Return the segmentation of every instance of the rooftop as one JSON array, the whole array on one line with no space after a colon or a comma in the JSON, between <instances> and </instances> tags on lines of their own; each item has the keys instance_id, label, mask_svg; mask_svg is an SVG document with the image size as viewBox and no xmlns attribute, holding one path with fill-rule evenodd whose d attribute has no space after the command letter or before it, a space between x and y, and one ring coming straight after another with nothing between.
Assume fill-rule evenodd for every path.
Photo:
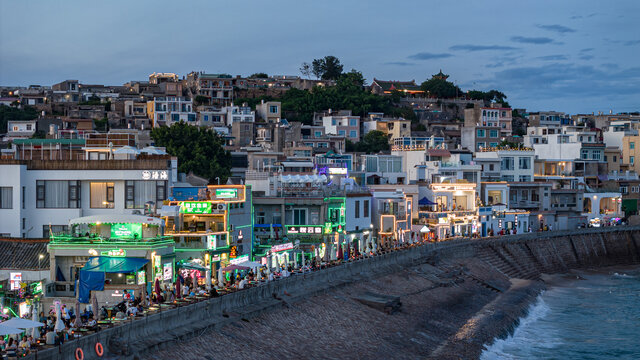
<instances>
[{"instance_id":1,"label":"rooftop","mask_svg":"<svg viewBox=\"0 0 640 360\"><path fill-rule=\"evenodd\" d=\"M0 269L4 269L39 270L37 269L45 270L49 269L49 255L47 250L48 240L34 240L12 239L0 239L0 264ZM43 259L39 259L40 254L44 255Z\"/></svg>"}]
</instances>

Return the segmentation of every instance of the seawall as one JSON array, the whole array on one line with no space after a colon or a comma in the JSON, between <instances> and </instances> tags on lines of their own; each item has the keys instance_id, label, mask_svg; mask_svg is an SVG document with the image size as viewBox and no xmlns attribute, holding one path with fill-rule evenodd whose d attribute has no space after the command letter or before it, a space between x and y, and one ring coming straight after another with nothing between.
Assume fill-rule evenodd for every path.
<instances>
[{"instance_id":1,"label":"seawall","mask_svg":"<svg viewBox=\"0 0 640 360\"><path fill-rule=\"evenodd\" d=\"M291 277L214 299L159 313L67 343L57 348L39 352L38 359L72 359L76 348L82 348L86 359L96 359L94 344L99 341L109 353L124 358L147 357L162 357L162 352L188 345L191 340L206 333L211 344L216 343L216 331L232 336L232 327L241 324L243 332L268 324L276 314L282 315L278 323L296 320L296 312L304 308L313 308L313 299L327 301L327 307L333 306L332 301L341 301L340 306L350 310L339 317L347 320L342 327L362 328L367 334L366 324L358 324L365 318L404 327L408 333L399 334L372 355L394 350L395 358L411 358L417 356L439 358L475 358L479 353L478 346L487 341L476 336L482 332L487 340L500 335L513 324L531 299L544 285L538 280L543 273L561 273L570 269L640 263L640 227L627 226L562 232L532 233L499 238L458 240L425 245L353 262L300 276ZM371 288L399 296L405 309L401 315L377 315L376 311L354 302L351 297ZM365 353L331 353L331 348L323 351L306 350L307 357L365 357ZM347 340L354 351L364 351L373 345L364 336ZM294 358L297 344L293 342L289 353L274 347L273 358ZM338 332L341 325L333 319L326 324L316 318L317 331L322 331L323 327ZM408 329L406 323L430 320L428 330ZM511 308L500 320L490 316L492 308ZM246 357L250 357L254 349L244 348ZM416 346L407 346L401 343L405 338ZM423 333L422 337L409 338L412 333ZM405 278L415 279L405 285ZM291 325L291 330L296 333L296 325ZM301 344L306 349L315 345ZM429 304L427 310L420 304Z\"/></svg>"}]
</instances>

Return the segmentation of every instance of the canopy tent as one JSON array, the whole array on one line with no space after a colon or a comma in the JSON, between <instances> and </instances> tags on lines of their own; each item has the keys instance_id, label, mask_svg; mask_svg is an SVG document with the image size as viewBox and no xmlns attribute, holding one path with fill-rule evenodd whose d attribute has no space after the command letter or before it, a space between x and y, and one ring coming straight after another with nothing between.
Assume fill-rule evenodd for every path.
<instances>
[{"instance_id":1,"label":"canopy tent","mask_svg":"<svg viewBox=\"0 0 640 360\"><path fill-rule=\"evenodd\" d=\"M127 145L119 148L113 151L114 154L139 154L140 152L137 148L130 146Z\"/></svg>"},{"instance_id":2,"label":"canopy tent","mask_svg":"<svg viewBox=\"0 0 640 360\"><path fill-rule=\"evenodd\" d=\"M139 215L121 214L104 214L102 215L98 215L88 216L72 219L69 223L70 226L82 224L89 224L100 223L107 224L130 223L140 223L157 226L163 226L164 222L162 219L151 217Z\"/></svg>"},{"instance_id":3,"label":"canopy tent","mask_svg":"<svg viewBox=\"0 0 640 360\"><path fill-rule=\"evenodd\" d=\"M148 146L140 150L140 154L141 153L152 155L167 155L166 151L160 148L152 146Z\"/></svg>"},{"instance_id":4,"label":"canopy tent","mask_svg":"<svg viewBox=\"0 0 640 360\"><path fill-rule=\"evenodd\" d=\"M437 204L431 201L425 197L423 197L423 198L419 200L418 204L422 206L428 206L437 205Z\"/></svg>"},{"instance_id":5,"label":"canopy tent","mask_svg":"<svg viewBox=\"0 0 640 360\"><path fill-rule=\"evenodd\" d=\"M428 225L427 227L426 225L422 227L420 231L422 233L426 233L430 232L430 228L429 230Z\"/></svg>"},{"instance_id":6,"label":"canopy tent","mask_svg":"<svg viewBox=\"0 0 640 360\"><path fill-rule=\"evenodd\" d=\"M176 268L180 268L187 269L202 271L206 271L207 269L206 267L195 262L189 261L181 261L176 263Z\"/></svg>"},{"instance_id":7,"label":"canopy tent","mask_svg":"<svg viewBox=\"0 0 640 360\"><path fill-rule=\"evenodd\" d=\"M236 265L231 265L224 268L222 268L222 271L226 272L238 270L249 270L249 267Z\"/></svg>"},{"instance_id":8,"label":"canopy tent","mask_svg":"<svg viewBox=\"0 0 640 360\"><path fill-rule=\"evenodd\" d=\"M262 264L257 262L247 260L247 261L242 262L235 265L254 269L262 266Z\"/></svg>"},{"instance_id":9,"label":"canopy tent","mask_svg":"<svg viewBox=\"0 0 640 360\"><path fill-rule=\"evenodd\" d=\"M141 258L117 257L97 256L99 257L91 257L84 266L81 271L90 272L117 273L128 273L135 272L146 264L149 260Z\"/></svg>"}]
</instances>

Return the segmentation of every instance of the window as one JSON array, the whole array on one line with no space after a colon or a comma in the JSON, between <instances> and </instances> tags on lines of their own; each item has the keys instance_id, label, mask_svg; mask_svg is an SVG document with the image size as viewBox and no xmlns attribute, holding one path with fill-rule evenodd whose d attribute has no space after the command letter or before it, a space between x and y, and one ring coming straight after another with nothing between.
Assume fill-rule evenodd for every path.
<instances>
[{"instance_id":1,"label":"window","mask_svg":"<svg viewBox=\"0 0 640 360\"><path fill-rule=\"evenodd\" d=\"M583 150L585 149L581 150L581 159L586 160L584 159L588 159L588 150Z\"/></svg>"},{"instance_id":2,"label":"window","mask_svg":"<svg viewBox=\"0 0 640 360\"><path fill-rule=\"evenodd\" d=\"M320 131L315 131L314 134L315 137L320 137L322 136L322 132Z\"/></svg>"},{"instance_id":3,"label":"window","mask_svg":"<svg viewBox=\"0 0 640 360\"><path fill-rule=\"evenodd\" d=\"M269 108L269 112L272 114L277 114L278 112L278 106L276 105L270 105Z\"/></svg>"},{"instance_id":4,"label":"window","mask_svg":"<svg viewBox=\"0 0 640 360\"><path fill-rule=\"evenodd\" d=\"M358 137L357 136L357 132L355 130L351 130L349 134L349 137L354 138Z\"/></svg>"},{"instance_id":5,"label":"window","mask_svg":"<svg viewBox=\"0 0 640 360\"><path fill-rule=\"evenodd\" d=\"M613 158L613 162L616 163L617 161L617 156L614 155Z\"/></svg>"},{"instance_id":6,"label":"window","mask_svg":"<svg viewBox=\"0 0 640 360\"><path fill-rule=\"evenodd\" d=\"M629 149L635 149L635 142L629 142Z\"/></svg>"},{"instance_id":7,"label":"window","mask_svg":"<svg viewBox=\"0 0 640 360\"><path fill-rule=\"evenodd\" d=\"M514 158L512 157L504 157L501 162L501 170L514 170Z\"/></svg>"},{"instance_id":8,"label":"window","mask_svg":"<svg viewBox=\"0 0 640 360\"><path fill-rule=\"evenodd\" d=\"M494 171L494 164L489 164L489 171Z\"/></svg>"},{"instance_id":9,"label":"window","mask_svg":"<svg viewBox=\"0 0 640 360\"><path fill-rule=\"evenodd\" d=\"M353 127L357 126L357 120L355 119L349 119L349 126Z\"/></svg>"},{"instance_id":10,"label":"window","mask_svg":"<svg viewBox=\"0 0 640 360\"><path fill-rule=\"evenodd\" d=\"M346 134L345 130L339 130L338 135L341 136L345 136Z\"/></svg>"},{"instance_id":11,"label":"window","mask_svg":"<svg viewBox=\"0 0 640 360\"><path fill-rule=\"evenodd\" d=\"M0 187L0 209L12 209L13 207L13 188L11 187Z\"/></svg>"},{"instance_id":12,"label":"window","mask_svg":"<svg viewBox=\"0 0 640 360\"><path fill-rule=\"evenodd\" d=\"M258 211L260 212L256 212L256 224L265 224L265 212L263 211Z\"/></svg>"},{"instance_id":13,"label":"window","mask_svg":"<svg viewBox=\"0 0 640 360\"><path fill-rule=\"evenodd\" d=\"M90 182L90 208L114 208L114 182Z\"/></svg>"},{"instance_id":14,"label":"window","mask_svg":"<svg viewBox=\"0 0 640 360\"><path fill-rule=\"evenodd\" d=\"M620 193L623 194L628 194L628 186L620 186Z\"/></svg>"},{"instance_id":15,"label":"window","mask_svg":"<svg viewBox=\"0 0 640 360\"><path fill-rule=\"evenodd\" d=\"M369 200L364 200L363 205L363 217L368 218L369 216Z\"/></svg>"},{"instance_id":16,"label":"window","mask_svg":"<svg viewBox=\"0 0 640 360\"><path fill-rule=\"evenodd\" d=\"M477 145L478 150L485 147L485 142L478 142Z\"/></svg>"},{"instance_id":17,"label":"window","mask_svg":"<svg viewBox=\"0 0 640 360\"><path fill-rule=\"evenodd\" d=\"M336 124L336 119L333 119L332 117L331 124L333 126L337 125Z\"/></svg>"},{"instance_id":18,"label":"window","mask_svg":"<svg viewBox=\"0 0 640 360\"><path fill-rule=\"evenodd\" d=\"M204 121L207 122L208 120L208 115L204 115Z\"/></svg>"},{"instance_id":19,"label":"window","mask_svg":"<svg viewBox=\"0 0 640 360\"><path fill-rule=\"evenodd\" d=\"M307 224L306 218L307 210L308 209L294 209L293 212L293 225L303 225Z\"/></svg>"},{"instance_id":20,"label":"window","mask_svg":"<svg viewBox=\"0 0 640 360\"><path fill-rule=\"evenodd\" d=\"M512 182L514 182L514 176L512 175L502 175L501 177L501 181Z\"/></svg>"},{"instance_id":21,"label":"window","mask_svg":"<svg viewBox=\"0 0 640 360\"><path fill-rule=\"evenodd\" d=\"M530 169L531 167L531 158L529 157L520 157L519 160L519 169Z\"/></svg>"},{"instance_id":22,"label":"window","mask_svg":"<svg viewBox=\"0 0 640 360\"><path fill-rule=\"evenodd\" d=\"M530 182L531 180L531 176L527 175L520 175L519 177L519 181L522 182Z\"/></svg>"},{"instance_id":23,"label":"window","mask_svg":"<svg viewBox=\"0 0 640 360\"><path fill-rule=\"evenodd\" d=\"M360 208L359 210L360 201L355 201L355 209L354 207L355 212L354 216L357 220L360 216Z\"/></svg>"},{"instance_id":24,"label":"window","mask_svg":"<svg viewBox=\"0 0 640 360\"><path fill-rule=\"evenodd\" d=\"M130 209L143 209L147 201L156 202L166 200L166 181L160 181L130 180L125 182L125 208Z\"/></svg>"},{"instance_id":25,"label":"window","mask_svg":"<svg viewBox=\"0 0 640 360\"><path fill-rule=\"evenodd\" d=\"M498 136L498 130L490 130L490 137L493 138L497 138Z\"/></svg>"},{"instance_id":26,"label":"window","mask_svg":"<svg viewBox=\"0 0 640 360\"><path fill-rule=\"evenodd\" d=\"M485 130L483 129L478 129L477 132L477 136L478 138L485 137Z\"/></svg>"},{"instance_id":27,"label":"window","mask_svg":"<svg viewBox=\"0 0 640 360\"><path fill-rule=\"evenodd\" d=\"M634 163L634 156L630 156L630 164L633 165Z\"/></svg>"},{"instance_id":28,"label":"window","mask_svg":"<svg viewBox=\"0 0 640 360\"><path fill-rule=\"evenodd\" d=\"M43 225L43 238L49 238L52 232L54 234L65 233L69 230L67 225Z\"/></svg>"},{"instance_id":29,"label":"window","mask_svg":"<svg viewBox=\"0 0 640 360\"><path fill-rule=\"evenodd\" d=\"M608 162L608 157L606 154L604 157L604 161L607 162Z\"/></svg>"},{"instance_id":30,"label":"window","mask_svg":"<svg viewBox=\"0 0 640 360\"><path fill-rule=\"evenodd\" d=\"M498 146L498 143L494 142L490 142L492 143L489 143L489 147L492 148L494 148Z\"/></svg>"},{"instance_id":31,"label":"window","mask_svg":"<svg viewBox=\"0 0 640 360\"><path fill-rule=\"evenodd\" d=\"M178 114L171 114L171 120L174 122L179 122L180 118L180 115Z\"/></svg>"},{"instance_id":32,"label":"window","mask_svg":"<svg viewBox=\"0 0 640 360\"><path fill-rule=\"evenodd\" d=\"M80 181L41 180L37 180L36 185L36 208L80 208Z\"/></svg>"},{"instance_id":33,"label":"window","mask_svg":"<svg viewBox=\"0 0 640 360\"><path fill-rule=\"evenodd\" d=\"M25 209L26 201L26 187L24 186L22 186L22 194L21 199L22 209Z\"/></svg>"}]
</instances>

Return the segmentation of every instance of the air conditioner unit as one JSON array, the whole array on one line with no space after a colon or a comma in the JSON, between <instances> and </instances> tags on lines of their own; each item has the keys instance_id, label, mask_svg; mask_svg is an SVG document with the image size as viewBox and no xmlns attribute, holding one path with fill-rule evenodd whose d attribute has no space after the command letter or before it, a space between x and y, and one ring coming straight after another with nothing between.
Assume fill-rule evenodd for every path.
<instances>
[{"instance_id":1,"label":"air conditioner unit","mask_svg":"<svg viewBox=\"0 0 640 360\"><path fill-rule=\"evenodd\" d=\"M293 207L289 205L290 206L286 206L285 209L286 210L292 210L293 208Z\"/></svg>"},{"instance_id":2,"label":"air conditioner unit","mask_svg":"<svg viewBox=\"0 0 640 360\"><path fill-rule=\"evenodd\" d=\"M215 205L217 210L222 211L227 209L227 204L225 203L219 203Z\"/></svg>"}]
</instances>

